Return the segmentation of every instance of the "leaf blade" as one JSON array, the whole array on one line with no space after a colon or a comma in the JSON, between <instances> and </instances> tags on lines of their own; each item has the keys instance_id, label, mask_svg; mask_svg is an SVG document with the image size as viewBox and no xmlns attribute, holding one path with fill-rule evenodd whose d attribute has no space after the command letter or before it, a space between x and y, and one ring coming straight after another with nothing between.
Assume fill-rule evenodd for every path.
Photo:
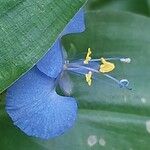
<instances>
[{"instance_id":1,"label":"leaf blade","mask_svg":"<svg viewBox=\"0 0 150 150\"><path fill-rule=\"evenodd\" d=\"M75 13L83 4L85 0L76 1L75 0L73 4L71 0L63 1L57 0L59 1L48 0L44 1L40 0L39 1L33 0L34 1L25 0L27 1L21 0L17 0L15 1L5 1L7 2L0 1L1 5L6 7L1 7L0 12L0 43L0 81L1 83L0 88L0 92L4 91L7 87L30 68L46 53L48 49L54 42L57 37L69 21L70 17L71 19ZM14 5L7 5L12 2Z\"/></svg>"}]
</instances>

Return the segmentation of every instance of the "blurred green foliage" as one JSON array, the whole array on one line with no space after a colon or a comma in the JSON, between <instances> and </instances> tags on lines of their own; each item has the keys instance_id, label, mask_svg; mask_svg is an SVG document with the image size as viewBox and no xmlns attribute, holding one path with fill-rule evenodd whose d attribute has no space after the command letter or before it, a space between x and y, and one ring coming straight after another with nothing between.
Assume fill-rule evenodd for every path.
<instances>
[{"instance_id":1,"label":"blurred green foliage","mask_svg":"<svg viewBox=\"0 0 150 150\"><path fill-rule=\"evenodd\" d=\"M87 9L92 10L113 10L117 11L121 10L123 11L127 11L140 14L148 16L150 15L149 2L149 0L89 0L87 5Z\"/></svg>"}]
</instances>

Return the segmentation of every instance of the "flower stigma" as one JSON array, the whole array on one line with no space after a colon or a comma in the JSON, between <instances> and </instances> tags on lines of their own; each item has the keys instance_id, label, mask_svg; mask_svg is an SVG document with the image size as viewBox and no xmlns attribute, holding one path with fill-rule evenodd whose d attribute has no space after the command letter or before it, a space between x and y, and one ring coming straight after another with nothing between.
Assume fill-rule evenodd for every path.
<instances>
[{"instance_id":1,"label":"flower stigma","mask_svg":"<svg viewBox=\"0 0 150 150\"><path fill-rule=\"evenodd\" d=\"M130 63L131 61L131 59L129 58L116 57L110 58L105 58L101 57L100 59L92 59L91 56L92 52L90 48L89 47L85 58L86 59L80 59L76 61L71 62L67 61L65 61L66 63L64 65L64 70L67 70L76 73L80 74L85 75L85 79L88 85L91 86L92 84L93 77L95 73L98 74L100 74L112 80L118 84L120 88L125 88L129 90L131 90L132 89L128 87L129 85L129 81L127 79L123 79L119 80L114 77L108 74L111 72L115 69L115 64L109 61L111 61L111 60L115 61L117 60L123 63Z\"/></svg>"}]
</instances>

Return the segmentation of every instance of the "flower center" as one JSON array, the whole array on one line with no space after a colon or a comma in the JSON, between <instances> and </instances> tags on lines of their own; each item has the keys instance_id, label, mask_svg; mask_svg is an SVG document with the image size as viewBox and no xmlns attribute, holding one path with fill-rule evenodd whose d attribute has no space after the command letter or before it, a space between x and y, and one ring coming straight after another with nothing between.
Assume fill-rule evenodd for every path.
<instances>
[{"instance_id":1,"label":"flower center","mask_svg":"<svg viewBox=\"0 0 150 150\"><path fill-rule=\"evenodd\" d=\"M92 78L93 80L94 73L99 74L101 74L116 82L119 86L119 87L123 88L123 87L128 89L130 90L132 89L128 87L129 83L130 82L126 79L117 80L117 79L109 75L108 73L113 71L115 68L115 64L109 61L113 60L117 60L124 63L130 63L131 61L131 59L129 58L118 58L120 57L112 58L103 58L103 57L99 59L92 59L91 56L92 52L90 48L89 47L86 55L85 60L81 59L73 62L65 61L64 68L64 70L66 70L74 72L80 74L85 75L85 79L88 85L91 86L92 84Z\"/></svg>"}]
</instances>

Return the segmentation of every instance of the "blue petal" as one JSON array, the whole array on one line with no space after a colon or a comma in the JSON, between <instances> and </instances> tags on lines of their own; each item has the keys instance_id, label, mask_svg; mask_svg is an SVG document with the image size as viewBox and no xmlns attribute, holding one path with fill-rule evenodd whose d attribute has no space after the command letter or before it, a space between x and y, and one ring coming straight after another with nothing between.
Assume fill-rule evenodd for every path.
<instances>
[{"instance_id":1,"label":"blue petal","mask_svg":"<svg viewBox=\"0 0 150 150\"><path fill-rule=\"evenodd\" d=\"M61 75L59 79L59 86L61 90L62 90L65 95L71 95L72 94L73 84L67 72L65 70Z\"/></svg>"},{"instance_id":2,"label":"blue petal","mask_svg":"<svg viewBox=\"0 0 150 150\"><path fill-rule=\"evenodd\" d=\"M61 35L62 35L62 36L70 33L74 33L83 32L85 29L84 14L84 10L82 9L80 9L76 14L70 21L64 30Z\"/></svg>"},{"instance_id":3,"label":"blue petal","mask_svg":"<svg viewBox=\"0 0 150 150\"><path fill-rule=\"evenodd\" d=\"M61 49L62 49L61 44L59 40L59 38L54 44L52 48L50 49L49 50L47 54L37 63L37 66L40 71L44 73L48 76L54 78L56 78L61 71L63 66L63 57Z\"/></svg>"},{"instance_id":4,"label":"blue petal","mask_svg":"<svg viewBox=\"0 0 150 150\"><path fill-rule=\"evenodd\" d=\"M8 89L6 97L6 109L8 113L14 122L15 125L17 126L28 135L46 139L53 137L58 136L62 134L67 130L72 127L73 124L76 118L77 109L77 105L75 99L71 97L66 97L60 96L55 92L54 88L55 84L55 80L51 78L40 72L37 68L34 68L31 70L24 76Z\"/></svg>"},{"instance_id":5,"label":"blue petal","mask_svg":"<svg viewBox=\"0 0 150 150\"><path fill-rule=\"evenodd\" d=\"M82 8L73 18L68 24L64 30L59 36L59 37L54 44L49 50L47 54L38 62L37 66L40 71L53 78L56 78L61 71L63 66L64 60L64 58L62 50L61 40L60 40L62 36L70 33L74 33L83 32L85 30L84 17L84 12Z\"/></svg>"}]
</instances>

